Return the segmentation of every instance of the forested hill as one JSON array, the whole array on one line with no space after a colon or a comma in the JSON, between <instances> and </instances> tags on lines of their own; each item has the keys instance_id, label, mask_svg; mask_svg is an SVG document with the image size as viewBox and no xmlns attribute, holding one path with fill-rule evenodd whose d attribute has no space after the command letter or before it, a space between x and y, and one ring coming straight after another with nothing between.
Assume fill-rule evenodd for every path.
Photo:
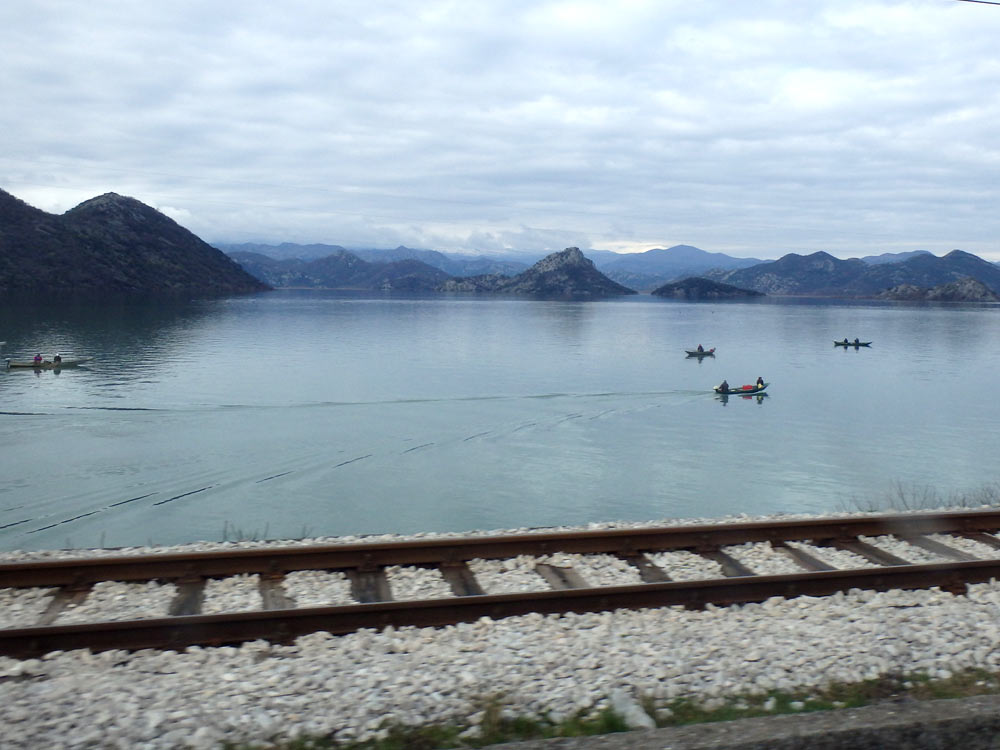
<instances>
[{"instance_id":1,"label":"forested hill","mask_svg":"<svg viewBox=\"0 0 1000 750\"><path fill-rule=\"evenodd\" d=\"M229 258L163 214L137 200L112 193L93 198L61 215L45 213L0 189L0 293L7 295L111 296L133 294L203 296L252 292L269 289Z\"/></svg>"}]
</instances>

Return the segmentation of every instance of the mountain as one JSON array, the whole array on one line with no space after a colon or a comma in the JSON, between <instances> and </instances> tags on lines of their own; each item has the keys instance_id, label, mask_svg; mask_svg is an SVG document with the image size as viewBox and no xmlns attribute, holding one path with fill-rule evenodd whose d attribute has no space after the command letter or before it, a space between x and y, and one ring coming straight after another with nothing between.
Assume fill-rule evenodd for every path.
<instances>
[{"instance_id":1,"label":"mountain","mask_svg":"<svg viewBox=\"0 0 1000 750\"><path fill-rule=\"evenodd\" d=\"M700 300L707 300L744 299L764 296L762 292L745 289L699 277L691 277L680 281L666 284L652 291L652 295L695 301Z\"/></svg>"},{"instance_id":2,"label":"mountain","mask_svg":"<svg viewBox=\"0 0 1000 750\"><path fill-rule=\"evenodd\" d=\"M529 264L518 260L484 256L467 255L409 248L404 246L400 246L392 250L357 250L351 251L368 262L387 262L413 259L439 269L451 276L467 276L497 273L507 275L513 275L528 268Z\"/></svg>"},{"instance_id":3,"label":"mountain","mask_svg":"<svg viewBox=\"0 0 1000 750\"><path fill-rule=\"evenodd\" d=\"M861 258L862 261L873 265L902 262L914 257L921 255L933 255L927 251L922 250L918 251L913 251L897 253L885 253L875 256L866 256Z\"/></svg>"},{"instance_id":4,"label":"mountain","mask_svg":"<svg viewBox=\"0 0 1000 750\"><path fill-rule=\"evenodd\" d=\"M708 278L773 295L788 295L842 297L875 297L886 289L906 284L922 287L933 287L966 277L976 279L994 291L1000 290L1000 267L957 249L940 258L928 253L920 253L902 262L870 264L858 259L840 260L822 251L808 255L789 254L775 261L729 272L711 272L704 275Z\"/></svg>"},{"instance_id":5,"label":"mountain","mask_svg":"<svg viewBox=\"0 0 1000 750\"><path fill-rule=\"evenodd\" d=\"M530 264L519 259L486 256L455 254L400 246L394 249L353 249L348 252L370 263L386 263L404 260L418 260L443 271L450 276L466 276L496 273L507 275L513 275L527 269ZM300 259L305 260L323 258L346 250L343 246L322 244L302 245L284 243L277 245L266 245L253 243L233 244L216 243L217 247L232 257L246 257L245 253L253 253L280 260Z\"/></svg>"},{"instance_id":6,"label":"mountain","mask_svg":"<svg viewBox=\"0 0 1000 750\"><path fill-rule=\"evenodd\" d=\"M512 277L497 274L453 279L441 285L438 290L456 292L466 291L534 295L551 297L596 298L632 294L636 292L613 281L596 269L593 262L586 258L578 248L572 247L545 257L523 272Z\"/></svg>"},{"instance_id":7,"label":"mountain","mask_svg":"<svg viewBox=\"0 0 1000 750\"><path fill-rule=\"evenodd\" d=\"M262 291L269 288L241 269L239 265L163 214L137 200L112 193L93 198L60 215L44 213L0 189L0 292L11 295L70 295L79 296L135 294L204 296Z\"/></svg>"},{"instance_id":8,"label":"mountain","mask_svg":"<svg viewBox=\"0 0 1000 750\"><path fill-rule=\"evenodd\" d=\"M325 257L346 249L340 245L283 243L275 245L256 243L248 243L232 244L215 242L213 246L231 256L237 253L253 253L263 255L273 259L280 260L300 259L305 260Z\"/></svg>"},{"instance_id":9,"label":"mountain","mask_svg":"<svg viewBox=\"0 0 1000 750\"><path fill-rule=\"evenodd\" d=\"M884 291L879 296L880 298L901 301L969 302L1000 302L1000 296L981 282L971 278L966 277L955 281L949 282L929 289L915 286L911 284L903 284Z\"/></svg>"},{"instance_id":10,"label":"mountain","mask_svg":"<svg viewBox=\"0 0 1000 750\"><path fill-rule=\"evenodd\" d=\"M327 256L313 260L291 259L277 260L258 253L240 251L231 253L231 257L256 278L275 287L323 288L330 289L432 291L449 278L448 274L423 262L410 259L384 263L370 263L342 248Z\"/></svg>"},{"instance_id":11,"label":"mountain","mask_svg":"<svg viewBox=\"0 0 1000 750\"><path fill-rule=\"evenodd\" d=\"M595 261L597 268L610 278L624 285L643 291L649 291L670 281L696 276L701 276L712 269L731 270L753 266L763 261L753 258L735 258L722 253L710 253L688 245L678 245L665 249L659 248L640 253L604 255L602 259Z\"/></svg>"}]
</instances>

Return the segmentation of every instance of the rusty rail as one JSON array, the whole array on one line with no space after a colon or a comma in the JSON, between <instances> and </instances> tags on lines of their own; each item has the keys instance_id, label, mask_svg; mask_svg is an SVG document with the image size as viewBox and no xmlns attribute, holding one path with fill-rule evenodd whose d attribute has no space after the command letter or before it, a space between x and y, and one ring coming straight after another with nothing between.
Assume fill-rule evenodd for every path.
<instances>
[{"instance_id":1,"label":"rusty rail","mask_svg":"<svg viewBox=\"0 0 1000 750\"><path fill-rule=\"evenodd\" d=\"M81 587L104 581L184 580L245 574L278 575L300 570L353 570L398 565L434 567L477 559L502 559L525 555L543 555L557 552L581 554L613 553L627 558L647 551L706 550L752 542L810 541L823 544L865 536L897 535L905 538L934 533L973 533L1000 530L1000 509L965 513L922 513L780 521L573 532L550 532L378 543L278 547L186 553L70 559L0 564L0 588L55 586Z\"/></svg>"},{"instance_id":2,"label":"rusty rail","mask_svg":"<svg viewBox=\"0 0 1000 750\"><path fill-rule=\"evenodd\" d=\"M924 537L937 532L966 537L1000 550L1000 539L985 532L1000 530L1000 511L987 511L907 514L580 532L553 532L380 543L260 548L193 553L58 560L0 564L0 587L59 587L56 600L83 596L98 581L175 581L179 591L169 617L52 626L45 616L33 627L0 630L0 654L26 658L56 650L170 648L230 644L259 639L284 642L317 630L341 635L363 628L448 625L488 617L497 619L530 613L552 614L670 606L700 607L761 601L771 597L821 596L854 588L877 590L938 587L954 593L964 592L967 584L1000 578L1000 559L970 560L968 555ZM493 596L484 593L465 563L473 559L500 559L523 555L539 556L555 552L578 554L614 554L632 563L647 583L623 586L588 587L568 569L538 566L554 590ZM279 582L286 573L312 569L345 571L350 579L358 604L290 609ZM265 610L211 615L196 614L205 578L259 573ZM456 595L445 599L390 601L383 570L390 565L437 567ZM727 578L674 582L645 556L647 552L687 549L720 563ZM808 572L785 575L755 575L721 550L724 546L768 541L777 552L787 554ZM805 541L854 551L883 567L838 571L804 551L786 546L788 541ZM951 562L915 565L864 542L857 537L891 535L955 559Z\"/></svg>"},{"instance_id":3,"label":"rusty rail","mask_svg":"<svg viewBox=\"0 0 1000 750\"><path fill-rule=\"evenodd\" d=\"M699 608L707 604L724 605L762 601L772 597L821 596L856 588L878 590L939 587L952 592L963 592L967 584L1000 578L1000 559L971 562L897 566L887 568L843 570L772 576L754 576L686 582L676 582L424 600L164 618L0 630L0 654L25 658L54 651L87 648L93 650L157 648L178 649L193 645L211 646L234 644L257 639L286 642L298 636L319 631L342 635L364 628L444 626L488 617L498 619L531 613L578 613L676 605Z\"/></svg>"}]
</instances>

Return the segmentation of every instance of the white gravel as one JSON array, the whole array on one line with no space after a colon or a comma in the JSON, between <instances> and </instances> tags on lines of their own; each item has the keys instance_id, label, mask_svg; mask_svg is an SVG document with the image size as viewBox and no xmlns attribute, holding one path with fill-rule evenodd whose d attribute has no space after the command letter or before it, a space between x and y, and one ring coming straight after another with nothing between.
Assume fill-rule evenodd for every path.
<instances>
[{"instance_id":1,"label":"white gravel","mask_svg":"<svg viewBox=\"0 0 1000 750\"><path fill-rule=\"evenodd\" d=\"M757 575L781 575L803 573L807 571L789 556L773 548L767 543L748 543L746 544L723 547L723 551L743 564Z\"/></svg>"},{"instance_id":2,"label":"white gravel","mask_svg":"<svg viewBox=\"0 0 1000 750\"><path fill-rule=\"evenodd\" d=\"M0 628L12 628L29 627L36 624L51 602L54 593L51 589L43 588L31 589L0 589Z\"/></svg>"},{"instance_id":3,"label":"white gravel","mask_svg":"<svg viewBox=\"0 0 1000 750\"><path fill-rule=\"evenodd\" d=\"M846 550L842 550L832 547L821 547L801 542L788 542L788 546L797 548L838 569L848 570L852 569L880 567L876 564L866 558Z\"/></svg>"},{"instance_id":4,"label":"white gravel","mask_svg":"<svg viewBox=\"0 0 1000 750\"><path fill-rule=\"evenodd\" d=\"M954 536L946 534L929 534L928 538L960 551L964 552L978 558L985 559L990 559L1000 556L1000 550L994 548L981 542L959 536Z\"/></svg>"},{"instance_id":5,"label":"white gravel","mask_svg":"<svg viewBox=\"0 0 1000 750\"><path fill-rule=\"evenodd\" d=\"M775 599L756 605L692 612L677 608L565 616L535 615L435 629L368 630L339 638L316 632L287 647L255 642L239 648L191 648L182 653L68 652L25 661L0 658L0 722L5 728L5 747L213 748L220 743L289 738L304 734L332 734L340 739L376 736L384 719L404 723L477 720L486 700L499 697L511 714L565 716L579 709L596 708L614 691L650 698L660 706L682 695L707 704L733 694L816 689L831 681L854 682L900 671L944 677L964 668L1000 669L1000 585L976 585L966 598L935 591L871 593L855 592L823 598Z\"/></svg>"},{"instance_id":6,"label":"white gravel","mask_svg":"<svg viewBox=\"0 0 1000 750\"><path fill-rule=\"evenodd\" d=\"M870 544L880 549L890 553L912 564L926 564L946 562L952 561L951 558L928 551L904 541L891 536L870 537L858 536L859 540Z\"/></svg>"},{"instance_id":7,"label":"white gravel","mask_svg":"<svg viewBox=\"0 0 1000 750\"><path fill-rule=\"evenodd\" d=\"M673 581L690 581L723 577L722 567L715 561L687 551L672 551L670 552L654 553L647 555L651 562L663 570Z\"/></svg>"},{"instance_id":8,"label":"white gravel","mask_svg":"<svg viewBox=\"0 0 1000 750\"><path fill-rule=\"evenodd\" d=\"M386 575L394 600L410 600L444 598L448 598L453 596L450 585L445 581L438 570L408 567L390 566L386 568Z\"/></svg>"},{"instance_id":9,"label":"white gravel","mask_svg":"<svg viewBox=\"0 0 1000 750\"><path fill-rule=\"evenodd\" d=\"M298 571L287 574L284 581L284 588L287 595L291 597L299 608L312 607L335 606L356 603L351 594L351 585L346 575L340 572L324 571Z\"/></svg>"},{"instance_id":10,"label":"white gravel","mask_svg":"<svg viewBox=\"0 0 1000 750\"><path fill-rule=\"evenodd\" d=\"M539 557L536 562L564 568L573 568L589 586L619 586L643 583L639 572L634 566L614 555L603 554L581 555L559 553Z\"/></svg>"},{"instance_id":11,"label":"white gravel","mask_svg":"<svg viewBox=\"0 0 1000 750\"><path fill-rule=\"evenodd\" d=\"M68 605L59 615L54 624L58 625L82 622L97 622L109 620L123 620L164 617L169 614L169 606L176 594L176 587L172 584L162 584L153 581L140 583L98 582L82 603Z\"/></svg>"},{"instance_id":12,"label":"white gravel","mask_svg":"<svg viewBox=\"0 0 1000 750\"><path fill-rule=\"evenodd\" d=\"M410 628L360 632L338 637L316 632L284 647L255 641L238 648L189 648L182 652L56 652L39 659L0 658L0 723L3 748L219 748L223 742L275 742L303 735L329 735L341 740L378 737L385 721L416 725L441 721L478 724L486 701L500 699L509 715L564 717L578 710L600 709L611 695L650 699L657 707L683 696L711 707L727 696L817 689L831 682L856 682L898 672L942 678L971 667L1000 671L1000 584L975 585L961 598L939 591L852 592L821 598L774 599L758 604L691 612L678 607L565 616L534 615L434 629ZM470 567L489 594L549 588L533 567L539 562L575 569L591 585L616 585L638 582L637 572L612 556L552 555L542 560L470 561ZM351 602L349 581L340 573L308 572L289 574L284 589L302 607ZM261 606L257 575L208 582L204 612L241 611ZM36 589L0 593L0 623L7 628L33 623L46 608L51 593ZM450 590L437 571L387 570L395 598L450 596ZM675 581L719 577L718 564L684 551L650 555ZM802 572L790 558L763 545L740 545L726 550L757 572ZM103 585L71 615L116 607L122 584ZM849 552L793 543L838 568L871 566ZM868 540L912 562L932 562L941 559L896 539ZM154 608L164 607L171 587L163 585ZM943 536L942 542L971 551Z\"/></svg>"},{"instance_id":13,"label":"white gravel","mask_svg":"<svg viewBox=\"0 0 1000 750\"><path fill-rule=\"evenodd\" d=\"M469 561L468 566L483 590L488 594L506 594L548 590L550 587L535 569L536 559L527 555L503 560L484 560L476 559Z\"/></svg>"},{"instance_id":14,"label":"white gravel","mask_svg":"<svg viewBox=\"0 0 1000 750\"><path fill-rule=\"evenodd\" d=\"M250 575L242 574L220 579L211 579L206 583L202 608L202 614L213 614L229 612L261 610L263 604L259 589L259 576L255 574Z\"/></svg>"}]
</instances>

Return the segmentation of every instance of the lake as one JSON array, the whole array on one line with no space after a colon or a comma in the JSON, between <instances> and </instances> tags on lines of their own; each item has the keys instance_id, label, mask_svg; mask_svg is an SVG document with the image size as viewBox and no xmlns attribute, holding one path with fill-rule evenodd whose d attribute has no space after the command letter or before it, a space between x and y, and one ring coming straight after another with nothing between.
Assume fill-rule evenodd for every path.
<instances>
[{"instance_id":1,"label":"lake","mask_svg":"<svg viewBox=\"0 0 1000 750\"><path fill-rule=\"evenodd\" d=\"M380 296L318 291L279 291L246 297L179 303L0 307L3 356L91 356L89 366L56 371L0 371L0 549L111 546L392 532L457 531L749 514L850 511L884 502L893 493L955 497L995 485L999 475L994 450L1000 403L984 386L1000 368L1000 306L782 300L730 303L683 303L642 296L596 302L545 301L501 298ZM765 398L718 397L710 390L724 378L737 387L760 376L771 384ZM873 340L872 348L834 348L833 340ZM699 343L718 352L700 361L684 356Z\"/></svg>"}]
</instances>

